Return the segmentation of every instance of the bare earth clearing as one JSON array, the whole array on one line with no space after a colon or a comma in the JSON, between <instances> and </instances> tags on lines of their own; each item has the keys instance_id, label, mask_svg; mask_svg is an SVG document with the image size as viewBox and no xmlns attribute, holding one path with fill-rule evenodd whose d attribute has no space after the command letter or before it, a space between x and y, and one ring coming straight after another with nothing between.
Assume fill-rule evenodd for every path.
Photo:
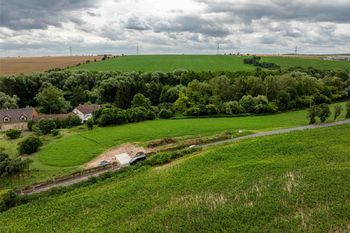
<instances>
[{"instance_id":1,"label":"bare earth clearing","mask_svg":"<svg viewBox=\"0 0 350 233\"><path fill-rule=\"evenodd\" d=\"M60 68L65 68L69 67L74 66L80 63L84 63L88 60L92 62L96 59L96 61L100 61L102 58L102 56L50 56L46 57L18 57L4 58L0 58L0 75L25 74L36 72L43 72L51 69Z\"/></svg>"}]
</instances>

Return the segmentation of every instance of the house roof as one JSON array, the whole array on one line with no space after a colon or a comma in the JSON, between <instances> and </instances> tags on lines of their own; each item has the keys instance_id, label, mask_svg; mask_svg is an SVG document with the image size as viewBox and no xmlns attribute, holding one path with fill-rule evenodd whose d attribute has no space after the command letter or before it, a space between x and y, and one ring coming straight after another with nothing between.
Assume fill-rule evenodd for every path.
<instances>
[{"instance_id":1,"label":"house roof","mask_svg":"<svg viewBox=\"0 0 350 233\"><path fill-rule=\"evenodd\" d=\"M99 109L100 109L100 105L96 104L81 104L75 108L85 115L87 114L91 114L95 111Z\"/></svg>"},{"instance_id":2,"label":"house roof","mask_svg":"<svg viewBox=\"0 0 350 233\"><path fill-rule=\"evenodd\" d=\"M8 117L9 118L11 123L18 122L24 122L21 119L22 116L24 116L28 119L25 121L31 121L36 112L34 108L21 108L19 109L1 109L0 112L0 123L5 123L4 118Z\"/></svg>"}]
</instances>

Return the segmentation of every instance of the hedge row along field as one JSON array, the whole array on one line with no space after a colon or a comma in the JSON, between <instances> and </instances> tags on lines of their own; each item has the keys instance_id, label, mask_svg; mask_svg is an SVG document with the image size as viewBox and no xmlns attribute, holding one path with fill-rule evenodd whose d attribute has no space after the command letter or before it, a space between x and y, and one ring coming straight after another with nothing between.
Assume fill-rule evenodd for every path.
<instances>
[{"instance_id":1,"label":"hedge row along field","mask_svg":"<svg viewBox=\"0 0 350 233\"><path fill-rule=\"evenodd\" d=\"M43 198L9 210L0 215L0 232L43 232L49 230L57 232L217 232L227 229L234 232L289 232L291 228L295 232L346 232L350 219L350 205L348 201L350 196L350 161L349 152L350 125L345 125L331 128L312 130L243 141L222 147L215 147L203 152L185 157L166 165L141 170L135 174L123 177L117 176L89 186L76 189L65 194Z\"/></svg>"}]
</instances>

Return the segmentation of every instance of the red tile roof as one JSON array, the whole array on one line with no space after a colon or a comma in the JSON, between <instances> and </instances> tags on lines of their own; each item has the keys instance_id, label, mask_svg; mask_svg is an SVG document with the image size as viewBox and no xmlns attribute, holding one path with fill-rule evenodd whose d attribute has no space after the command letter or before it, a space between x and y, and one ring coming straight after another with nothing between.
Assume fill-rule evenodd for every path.
<instances>
[{"instance_id":1,"label":"red tile roof","mask_svg":"<svg viewBox=\"0 0 350 233\"><path fill-rule=\"evenodd\" d=\"M81 105L81 104L75 108L85 115L87 114L91 114L95 111L99 109L100 109L100 105L96 104L85 104Z\"/></svg>"}]
</instances>

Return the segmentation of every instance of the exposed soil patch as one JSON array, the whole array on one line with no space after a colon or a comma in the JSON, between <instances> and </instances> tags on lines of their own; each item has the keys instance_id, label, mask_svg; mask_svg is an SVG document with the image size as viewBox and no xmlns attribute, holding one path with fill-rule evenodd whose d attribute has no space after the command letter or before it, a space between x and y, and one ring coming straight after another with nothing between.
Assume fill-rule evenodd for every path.
<instances>
[{"instance_id":1,"label":"exposed soil patch","mask_svg":"<svg viewBox=\"0 0 350 233\"><path fill-rule=\"evenodd\" d=\"M126 153L133 157L135 156L137 152L141 152L148 153L151 151L135 144L127 143L111 149L103 153L88 163L86 164L84 168L87 169L99 166L99 165L101 161L116 162L115 155Z\"/></svg>"}]
</instances>

